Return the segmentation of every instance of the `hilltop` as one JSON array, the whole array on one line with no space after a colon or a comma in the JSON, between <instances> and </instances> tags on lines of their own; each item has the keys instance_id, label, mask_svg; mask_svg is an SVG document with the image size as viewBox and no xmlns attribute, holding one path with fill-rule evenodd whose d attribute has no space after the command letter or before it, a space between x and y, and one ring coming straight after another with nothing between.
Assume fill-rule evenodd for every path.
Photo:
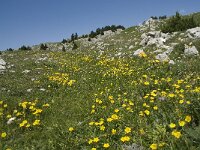
<instances>
[{"instance_id":1,"label":"hilltop","mask_svg":"<svg viewBox=\"0 0 200 150\"><path fill-rule=\"evenodd\" d=\"M0 127L0 149L10 150L11 149L17 150L26 149L62 149L77 150L81 149L88 150L109 149L138 150L153 149L170 149L195 150L200 148L200 119L199 115L200 111L200 59L199 55L200 51L200 13L196 13L185 16L177 15L167 18L165 16L159 17L153 17L145 21L141 25L130 27L126 29L121 26L113 26L115 29L108 27L100 28L91 34L79 36L73 35L73 38L65 39L61 42L51 43L43 43L30 47L23 46L18 50L10 50L1 52L0 59L0 116L1 120Z\"/></svg>"}]
</instances>

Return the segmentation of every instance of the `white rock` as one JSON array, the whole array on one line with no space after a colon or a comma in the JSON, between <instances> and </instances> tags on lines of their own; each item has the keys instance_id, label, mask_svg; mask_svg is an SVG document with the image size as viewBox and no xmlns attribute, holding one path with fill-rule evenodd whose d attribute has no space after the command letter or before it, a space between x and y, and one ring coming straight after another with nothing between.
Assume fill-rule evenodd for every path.
<instances>
[{"instance_id":1,"label":"white rock","mask_svg":"<svg viewBox=\"0 0 200 150\"><path fill-rule=\"evenodd\" d=\"M141 49L136 50L133 54L134 56L138 56L142 53L143 53L145 52Z\"/></svg>"},{"instance_id":2,"label":"white rock","mask_svg":"<svg viewBox=\"0 0 200 150\"><path fill-rule=\"evenodd\" d=\"M1 72L5 71L6 67L6 62L2 59L0 59L0 72Z\"/></svg>"},{"instance_id":3,"label":"white rock","mask_svg":"<svg viewBox=\"0 0 200 150\"><path fill-rule=\"evenodd\" d=\"M171 59L168 63L172 65L174 65L176 63L172 60Z\"/></svg>"},{"instance_id":4,"label":"white rock","mask_svg":"<svg viewBox=\"0 0 200 150\"><path fill-rule=\"evenodd\" d=\"M191 46L193 47L187 48L185 49L184 52L185 55L190 56L199 55L199 53L195 46Z\"/></svg>"},{"instance_id":5,"label":"white rock","mask_svg":"<svg viewBox=\"0 0 200 150\"><path fill-rule=\"evenodd\" d=\"M130 47L129 45L129 49L133 49L134 47L132 44Z\"/></svg>"},{"instance_id":6,"label":"white rock","mask_svg":"<svg viewBox=\"0 0 200 150\"><path fill-rule=\"evenodd\" d=\"M26 74L30 72L30 70L25 70L21 72L24 73Z\"/></svg>"},{"instance_id":7,"label":"white rock","mask_svg":"<svg viewBox=\"0 0 200 150\"><path fill-rule=\"evenodd\" d=\"M0 59L0 65L5 66L6 64L6 62L2 59Z\"/></svg>"},{"instance_id":8,"label":"white rock","mask_svg":"<svg viewBox=\"0 0 200 150\"><path fill-rule=\"evenodd\" d=\"M27 92L31 92L33 90L31 89L27 89Z\"/></svg>"},{"instance_id":9,"label":"white rock","mask_svg":"<svg viewBox=\"0 0 200 150\"><path fill-rule=\"evenodd\" d=\"M196 27L196 28L189 29L185 32L187 33L189 34L187 34L189 38L200 38L200 27Z\"/></svg>"},{"instance_id":10,"label":"white rock","mask_svg":"<svg viewBox=\"0 0 200 150\"><path fill-rule=\"evenodd\" d=\"M168 62L170 60L167 54L163 53L161 54L156 55L156 57L155 58L160 61L163 62Z\"/></svg>"},{"instance_id":11,"label":"white rock","mask_svg":"<svg viewBox=\"0 0 200 150\"><path fill-rule=\"evenodd\" d=\"M11 118L7 121L7 123L8 125L12 123L13 123L13 122L16 118L17 117L13 117Z\"/></svg>"}]
</instances>

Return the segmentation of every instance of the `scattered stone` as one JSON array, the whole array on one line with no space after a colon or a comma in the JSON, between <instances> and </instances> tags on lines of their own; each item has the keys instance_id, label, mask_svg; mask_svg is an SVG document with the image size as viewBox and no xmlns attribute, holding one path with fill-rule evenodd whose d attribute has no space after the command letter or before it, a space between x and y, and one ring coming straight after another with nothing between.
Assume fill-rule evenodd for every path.
<instances>
[{"instance_id":1,"label":"scattered stone","mask_svg":"<svg viewBox=\"0 0 200 150\"><path fill-rule=\"evenodd\" d=\"M168 62L170 60L167 54L166 53L162 53L162 54L155 55L157 56L155 58L160 61L163 62Z\"/></svg>"},{"instance_id":2,"label":"scattered stone","mask_svg":"<svg viewBox=\"0 0 200 150\"><path fill-rule=\"evenodd\" d=\"M141 49L139 49L137 50L132 54L135 56L139 56L143 53L145 52Z\"/></svg>"},{"instance_id":3,"label":"scattered stone","mask_svg":"<svg viewBox=\"0 0 200 150\"><path fill-rule=\"evenodd\" d=\"M42 88L40 88L40 91L46 91L46 89Z\"/></svg>"},{"instance_id":4,"label":"scattered stone","mask_svg":"<svg viewBox=\"0 0 200 150\"><path fill-rule=\"evenodd\" d=\"M125 144L122 146L123 150L144 150L144 148L143 147L138 145L134 143L131 145L125 145Z\"/></svg>"},{"instance_id":5,"label":"scattered stone","mask_svg":"<svg viewBox=\"0 0 200 150\"><path fill-rule=\"evenodd\" d=\"M7 123L8 125L13 123L16 118L17 117L13 117L11 118L7 121Z\"/></svg>"},{"instance_id":6,"label":"scattered stone","mask_svg":"<svg viewBox=\"0 0 200 150\"><path fill-rule=\"evenodd\" d=\"M27 92L31 92L33 90L31 89L27 89Z\"/></svg>"},{"instance_id":7,"label":"scattered stone","mask_svg":"<svg viewBox=\"0 0 200 150\"><path fill-rule=\"evenodd\" d=\"M188 56L200 55L199 54L199 53L195 46L191 46L193 47L186 48L184 51L184 54Z\"/></svg>"},{"instance_id":8,"label":"scattered stone","mask_svg":"<svg viewBox=\"0 0 200 150\"><path fill-rule=\"evenodd\" d=\"M24 73L26 74L30 72L30 70L25 70L21 72Z\"/></svg>"},{"instance_id":9,"label":"scattered stone","mask_svg":"<svg viewBox=\"0 0 200 150\"><path fill-rule=\"evenodd\" d=\"M133 49L134 47L132 44L130 47L129 45L129 49Z\"/></svg>"},{"instance_id":10,"label":"scattered stone","mask_svg":"<svg viewBox=\"0 0 200 150\"><path fill-rule=\"evenodd\" d=\"M171 59L168 63L171 65L174 65L176 63L172 60Z\"/></svg>"}]
</instances>

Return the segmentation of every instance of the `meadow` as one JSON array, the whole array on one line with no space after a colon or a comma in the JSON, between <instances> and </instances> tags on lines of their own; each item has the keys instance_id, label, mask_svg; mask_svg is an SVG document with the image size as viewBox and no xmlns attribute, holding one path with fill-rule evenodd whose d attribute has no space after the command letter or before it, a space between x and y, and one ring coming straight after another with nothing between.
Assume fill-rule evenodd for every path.
<instances>
[{"instance_id":1,"label":"meadow","mask_svg":"<svg viewBox=\"0 0 200 150\"><path fill-rule=\"evenodd\" d=\"M126 149L136 146L134 150L144 149L157 150L155 149L172 150L192 150L199 149L200 141L200 118L199 114L200 110L200 76L199 57L183 57L179 62L174 65L169 65L168 62L161 62L155 59L155 56L150 52L143 53L137 57L127 54L122 57L114 55L111 51L105 50L102 54L95 50L87 51L55 52L45 51L27 51L5 52L0 56L6 61L14 65L7 69L5 73L0 75L0 82L1 86L0 97L0 149L5 150L23 150L36 149L45 150L50 149L77 150L81 149L86 150L97 150L104 149L117 150Z\"/></svg>"}]
</instances>

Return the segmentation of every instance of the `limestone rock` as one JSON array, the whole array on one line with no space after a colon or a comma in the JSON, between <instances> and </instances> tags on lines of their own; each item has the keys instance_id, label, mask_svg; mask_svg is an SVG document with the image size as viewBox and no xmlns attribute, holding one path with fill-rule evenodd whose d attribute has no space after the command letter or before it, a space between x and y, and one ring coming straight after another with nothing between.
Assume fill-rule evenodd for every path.
<instances>
[{"instance_id":1,"label":"limestone rock","mask_svg":"<svg viewBox=\"0 0 200 150\"><path fill-rule=\"evenodd\" d=\"M167 54L166 53L162 53L162 54L155 55L157 56L155 58L160 61L163 62L168 62L170 60Z\"/></svg>"},{"instance_id":2,"label":"limestone rock","mask_svg":"<svg viewBox=\"0 0 200 150\"><path fill-rule=\"evenodd\" d=\"M186 48L184 51L184 54L188 56L200 55L199 54L199 53L195 46L191 46L193 47Z\"/></svg>"},{"instance_id":3,"label":"limestone rock","mask_svg":"<svg viewBox=\"0 0 200 150\"><path fill-rule=\"evenodd\" d=\"M137 50L133 53L134 56L138 56L143 53L145 52L141 49L139 49Z\"/></svg>"},{"instance_id":4,"label":"limestone rock","mask_svg":"<svg viewBox=\"0 0 200 150\"><path fill-rule=\"evenodd\" d=\"M187 34L189 38L200 38L200 27L196 27L196 28L189 29L185 32L187 33L189 34Z\"/></svg>"},{"instance_id":5,"label":"limestone rock","mask_svg":"<svg viewBox=\"0 0 200 150\"><path fill-rule=\"evenodd\" d=\"M0 73L4 71L5 71L6 67L6 62L2 59L0 57Z\"/></svg>"}]
</instances>

